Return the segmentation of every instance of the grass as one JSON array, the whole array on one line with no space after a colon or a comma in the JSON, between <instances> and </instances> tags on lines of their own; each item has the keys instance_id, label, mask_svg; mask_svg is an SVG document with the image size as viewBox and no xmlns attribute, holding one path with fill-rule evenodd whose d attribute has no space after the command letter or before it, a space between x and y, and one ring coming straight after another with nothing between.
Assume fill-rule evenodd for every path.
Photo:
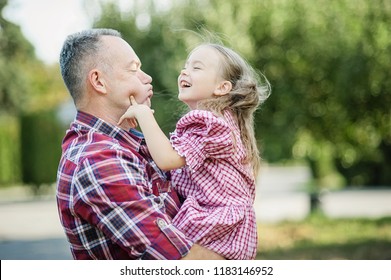
<instances>
[{"instance_id":1,"label":"grass","mask_svg":"<svg viewBox=\"0 0 391 280\"><path fill-rule=\"evenodd\" d=\"M337 259L358 260L387 260L391 259L391 217L373 220L369 219L330 219L318 214L299 222L283 222L276 224L258 224L259 244L257 259L264 260L333 260Z\"/></svg>"}]
</instances>

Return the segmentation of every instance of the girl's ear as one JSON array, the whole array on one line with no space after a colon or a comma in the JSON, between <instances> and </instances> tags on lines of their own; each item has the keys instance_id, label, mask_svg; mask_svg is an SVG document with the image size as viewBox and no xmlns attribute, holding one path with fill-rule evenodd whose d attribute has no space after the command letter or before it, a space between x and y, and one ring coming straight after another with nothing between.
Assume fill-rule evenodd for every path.
<instances>
[{"instance_id":1,"label":"girl's ear","mask_svg":"<svg viewBox=\"0 0 391 280\"><path fill-rule=\"evenodd\" d=\"M107 93L106 83L102 74L98 69L92 69L88 74L88 80L91 85L98 93L105 94Z\"/></svg>"},{"instance_id":2,"label":"girl's ear","mask_svg":"<svg viewBox=\"0 0 391 280\"><path fill-rule=\"evenodd\" d=\"M215 88L214 95L218 96L222 96L228 94L232 89L232 83L229 81L222 81L216 89Z\"/></svg>"}]
</instances>

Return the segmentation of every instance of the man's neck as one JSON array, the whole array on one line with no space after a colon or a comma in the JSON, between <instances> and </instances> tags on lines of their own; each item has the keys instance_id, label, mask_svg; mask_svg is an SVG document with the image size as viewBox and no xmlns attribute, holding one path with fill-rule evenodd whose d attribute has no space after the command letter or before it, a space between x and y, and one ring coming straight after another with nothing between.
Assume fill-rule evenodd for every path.
<instances>
[{"instance_id":1,"label":"man's neck","mask_svg":"<svg viewBox=\"0 0 391 280\"><path fill-rule=\"evenodd\" d=\"M78 108L78 110L89 114L99 118L108 123L114 126L116 126L128 131L130 129L131 129L130 125L126 122L124 122L120 125L118 125L118 121L121 115L120 114L116 114L111 111L104 108L93 108L93 106L87 106L82 108Z\"/></svg>"}]
</instances>

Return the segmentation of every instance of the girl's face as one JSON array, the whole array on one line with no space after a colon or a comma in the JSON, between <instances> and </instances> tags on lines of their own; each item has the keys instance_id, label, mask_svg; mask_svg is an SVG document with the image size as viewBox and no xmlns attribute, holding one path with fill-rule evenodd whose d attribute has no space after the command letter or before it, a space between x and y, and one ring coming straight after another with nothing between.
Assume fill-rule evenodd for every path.
<instances>
[{"instance_id":1,"label":"girl's face","mask_svg":"<svg viewBox=\"0 0 391 280\"><path fill-rule=\"evenodd\" d=\"M189 106L192 110L197 108L197 102L210 98L218 91L222 79L220 73L220 61L221 57L217 50L209 46L200 46L191 52L186 62L185 66L182 70L178 78L178 82L179 94L177 98Z\"/></svg>"}]
</instances>

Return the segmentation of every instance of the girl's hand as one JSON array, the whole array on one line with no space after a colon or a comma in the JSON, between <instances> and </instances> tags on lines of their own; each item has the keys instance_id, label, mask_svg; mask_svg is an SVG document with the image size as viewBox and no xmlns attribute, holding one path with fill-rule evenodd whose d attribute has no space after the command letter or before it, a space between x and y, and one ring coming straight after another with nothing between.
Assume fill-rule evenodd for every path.
<instances>
[{"instance_id":1,"label":"girl's hand","mask_svg":"<svg viewBox=\"0 0 391 280\"><path fill-rule=\"evenodd\" d=\"M127 110L121 117L118 122L118 125L120 125L126 120L131 127L133 128L137 126L137 118L144 112L149 111L153 113L154 111L149 108L148 106L141 104L139 105L136 101L133 96L130 96L130 104L131 104Z\"/></svg>"}]
</instances>

